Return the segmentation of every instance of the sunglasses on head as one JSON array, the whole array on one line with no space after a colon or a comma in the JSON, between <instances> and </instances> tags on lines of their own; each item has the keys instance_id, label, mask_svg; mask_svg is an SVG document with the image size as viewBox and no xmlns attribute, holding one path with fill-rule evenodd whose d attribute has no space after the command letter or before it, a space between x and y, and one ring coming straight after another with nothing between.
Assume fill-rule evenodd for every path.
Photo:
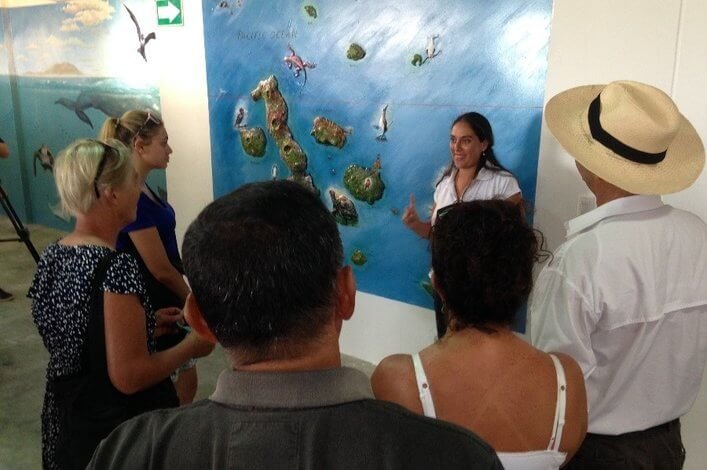
<instances>
[{"instance_id":1,"label":"sunglasses on head","mask_svg":"<svg viewBox=\"0 0 707 470\"><path fill-rule=\"evenodd\" d=\"M98 183L99 179L103 172L106 164L107 158L109 155L113 158L116 158L120 155L117 149L103 142L96 140L91 141L102 146L103 150L102 156L97 169L96 175L93 182L94 190L95 194L98 200L100 197L100 193L98 187Z\"/></svg>"},{"instance_id":2,"label":"sunglasses on head","mask_svg":"<svg viewBox=\"0 0 707 470\"><path fill-rule=\"evenodd\" d=\"M139 136L146 128L150 123L155 126L159 126L163 124L160 118L152 113L148 109L145 121L143 123L134 134L135 137Z\"/></svg>"}]
</instances>

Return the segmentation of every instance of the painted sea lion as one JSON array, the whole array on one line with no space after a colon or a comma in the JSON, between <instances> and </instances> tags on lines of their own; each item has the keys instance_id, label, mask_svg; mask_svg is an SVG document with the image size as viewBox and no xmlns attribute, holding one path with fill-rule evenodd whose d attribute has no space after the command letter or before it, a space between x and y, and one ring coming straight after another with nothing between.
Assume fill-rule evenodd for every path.
<instances>
[{"instance_id":1,"label":"painted sea lion","mask_svg":"<svg viewBox=\"0 0 707 470\"><path fill-rule=\"evenodd\" d=\"M62 97L56 100L54 104L59 104L75 112L78 118L93 128L92 122L85 111L91 108L99 110L109 117L119 117L127 111L134 109L150 109L155 111L159 111L159 107L154 96L144 91L116 86L107 87L100 85L91 89L85 90L80 93L75 100Z\"/></svg>"}]
</instances>

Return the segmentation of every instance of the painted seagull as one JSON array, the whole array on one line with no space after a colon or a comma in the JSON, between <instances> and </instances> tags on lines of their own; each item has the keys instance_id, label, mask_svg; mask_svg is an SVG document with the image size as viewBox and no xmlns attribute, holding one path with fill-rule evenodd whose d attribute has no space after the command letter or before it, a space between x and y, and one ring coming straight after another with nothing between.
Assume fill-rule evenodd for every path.
<instances>
[{"instance_id":1,"label":"painted seagull","mask_svg":"<svg viewBox=\"0 0 707 470\"><path fill-rule=\"evenodd\" d=\"M156 34L153 32L151 32L145 36L142 34L141 29L136 17L126 4L122 3L129 14L131 19L136 26L138 38L140 45L137 51L143 58L147 62L145 51L145 47L150 40L156 38Z\"/></svg>"}]
</instances>

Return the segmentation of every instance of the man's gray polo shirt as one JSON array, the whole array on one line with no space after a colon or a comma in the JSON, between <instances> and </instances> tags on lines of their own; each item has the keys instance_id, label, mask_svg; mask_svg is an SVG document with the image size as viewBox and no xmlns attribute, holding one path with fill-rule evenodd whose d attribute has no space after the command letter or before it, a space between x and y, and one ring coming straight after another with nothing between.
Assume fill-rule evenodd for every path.
<instances>
[{"instance_id":1,"label":"man's gray polo shirt","mask_svg":"<svg viewBox=\"0 0 707 470\"><path fill-rule=\"evenodd\" d=\"M219 377L216 389L210 398L182 408L156 411L135 418L121 425L99 446L88 469L247 469L431 468L502 469L492 448L474 434L454 425L417 415L391 403L374 400L368 379L362 372L348 367L318 371L275 373L224 371Z\"/></svg>"}]
</instances>

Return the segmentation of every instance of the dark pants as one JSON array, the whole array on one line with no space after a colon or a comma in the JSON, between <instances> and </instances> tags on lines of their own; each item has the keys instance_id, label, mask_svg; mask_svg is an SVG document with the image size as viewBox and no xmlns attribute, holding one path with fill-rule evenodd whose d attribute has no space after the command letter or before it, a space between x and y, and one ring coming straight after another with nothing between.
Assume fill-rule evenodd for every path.
<instances>
[{"instance_id":1,"label":"dark pants","mask_svg":"<svg viewBox=\"0 0 707 470\"><path fill-rule=\"evenodd\" d=\"M672 421L643 431L633 432L615 436L601 435L588 433L584 441L573 458L565 468L574 470L580 469L623 470L666 470L681 469L685 460L685 450L682 444L679 418Z\"/></svg>"}]
</instances>

